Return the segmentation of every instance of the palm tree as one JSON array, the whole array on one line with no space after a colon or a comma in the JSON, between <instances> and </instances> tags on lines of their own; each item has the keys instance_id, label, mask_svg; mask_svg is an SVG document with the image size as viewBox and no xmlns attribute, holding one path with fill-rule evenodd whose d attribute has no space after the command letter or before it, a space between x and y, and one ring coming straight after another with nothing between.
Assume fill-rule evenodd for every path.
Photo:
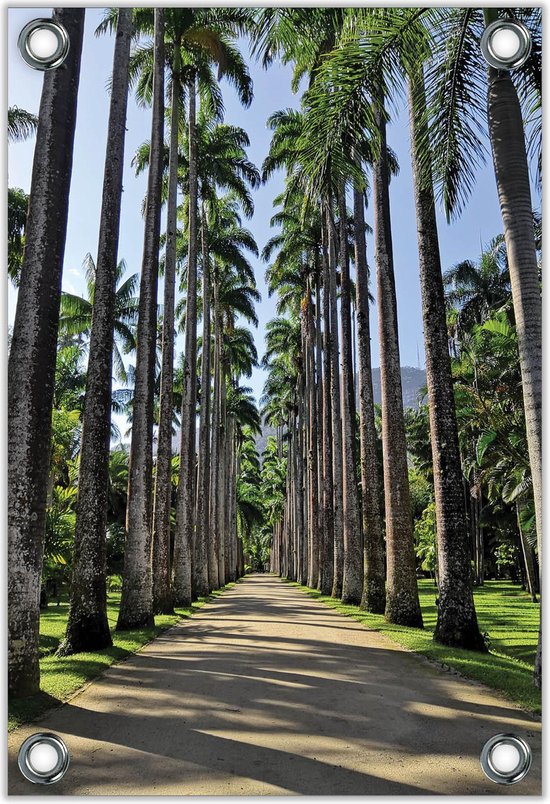
<instances>
[{"instance_id":1,"label":"palm tree","mask_svg":"<svg viewBox=\"0 0 550 804\"><path fill-rule=\"evenodd\" d=\"M428 76L428 108L437 108L427 132L434 157L434 179L445 204L448 217L459 213L474 184L474 170L484 152L477 131L478 121L486 115L504 231L518 336L528 447L533 479L539 551L542 546L541 514L542 502L542 310L524 123L522 119L535 117L532 134L540 168L541 49L541 9L519 9L518 16L530 29L532 48L530 57L524 65L513 73L488 67L482 62L478 43L484 27L509 11L494 9L457 9L438 19L437 36L431 40L435 54L432 70ZM541 676L540 644L534 673L535 683L540 686ZM484 87L484 73L488 80Z\"/></svg>"},{"instance_id":2,"label":"palm tree","mask_svg":"<svg viewBox=\"0 0 550 804\"><path fill-rule=\"evenodd\" d=\"M246 133L241 128L220 124L210 128L202 119L199 125L200 157L198 166L201 189L202 207L201 225L202 241L203 341L201 372L201 395L197 484L195 558L193 565L194 589L197 595L206 594L213 581L217 580L217 573L213 565L214 552L210 544L210 502L211 390L211 295L210 232L218 227L219 223L228 210L227 204L238 200L249 218L254 209L247 186L257 186L259 179L258 170L247 160L245 148L250 144ZM231 197L225 200L216 198L220 188L231 189ZM220 238L214 244L214 255L219 254ZM212 578L208 578L210 568ZM210 224L208 210L211 214Z\"/></svg>"},{"instance_id":3,"label":"palm tree","mask_svg":"<svg viewBox=\"0 0 550 804\"><path fill-rule=\"evenodd\" d=\"M8 230L7 234L8 244L8 274L13 284L17 287L19 283L24 251L25 235L29 197L24 191L18 188L8 188Z\"/></svg>"},{"instance_id":4,"label":"palm tree","mask_svg":"<svg viewBox=\"0 0 550 804\"><path fill-rule=\"evenodd\" d=\"M16 142L24 140L32 136L36 131L38 126L39 118L35 115L25 110L21 109L16 106L8 107L8 124L7 128L8 134L8 141Z\"/></svg>"},{"instance_id":5,"label":"palm tree","mask_svg":"<svg viewBox=\"0 0 550 804\"><path fill-rule=\"evenodd\" d=\"M128 494L127 523L122 594L116 630L127 630L138 627L149 627L154 621L153 612L151 555L152 541L152 448L154 376L156 348L157 300L157 285L160 233L164 115L164 10L156 8L154 12L154 62L151 149L145 216L145 229L137 334L136 374L133 407L133 417Z\"/></svg>"},{"instance_id":6,"label":"palm tree","mask_svg":"<svg viewBox=\"0 0 550 804\"><path fill-rule=\"evenodd\" d=\"M343 413L342 417L343 451L343 537L344 543L342 591L341 596L344 603L360 605L364 585L361 522L356 471L355 429L356 425L355 400L355 384L352 347L352 329L349 258L347 226L348 222L345 181L340 180L338 190L341 278L341 329L342 351L342 395Z\"/></svg>"},{"instance_id":7,"label":"palm tree","mask_svg":"<svg viewBox=\"0 0 550 804\"><path fill-rule=\"evenodd\" d=\"M8 368L8 523L9 689L11 694L21 696L37 693L39 686L38 644L40 583L45 526L45 509L49 465L51 422L62 269L65 243L85 9L81 8L55 10L53 18L64 26L70 38L71 47L63 69L45 72L44 78L34 159L25 249Z\"/></svg>"},{"instance_id":8,"label":"palm tree","mask_svg":"<svg viewBox=\"0 0 550 804\"><path fill-rule=\"evenodd\" d=\"M505 244L502 236L498 236L483 250L477 264L469 260L461 261L445 272L443 277L447 306L456 309L455 325L456 329L456 337L460 342L461 334L469 331L473 325L483 323L491 313L499 308L508 300L510 293L510 280L507 265Z\"/></svg>"},{"instance_id":9,"label":"palm tree","mask_svg":"<svg viewBox=\"0 0 550 804\"><path fill-rule=\"evenodd\" d=\"M120 321L122 316L128 317L128 301L134 285L132 277L117 292L116 285L124 266L117 265L128 91L128 70L132 29L132 9L122 7L119 11L113 66L113 75L97 265L95 271L89 254L87 268L90 300L92 304L90 343L81 445L70 607L66 635L60 650L64 655L90 650L97 650L112 645L106 605L106 549L107 509L109 482L109 452L111 429L111 395L114 333L124 327L128 336L126 321ZM126 302L126 311L122 313L120 301ZM117 363L123 365L117 348Z\"/></svg>"},{"instance_id":10,"label":"palm tree","mask_svg":"<svg viewBox=\"0 0 550 804\"><path fill-rule=\"evenodd\" d=\"M134 351L136 347L135 335L138 307L138 299L135 294L138 286L138 274L133 274L122 281L127 268L125 260L120 260L114 270L114 315L112 357L109 373L111 378L113 368L118 379L125 383L127 379L123 355ZM91 254L87 254L83 263L86 279L88 299L62 291L61 299L59 328L60 337L77 337L81 343L83 338L89 338L88 351L91 351L91 335L93 330L94 316L98 271Z\"/></svg>"},{"instance_id":11,"label":"palm tree","mask_svg":"<svg viewBox=\"0 0 550 804\"><path fill-rule=\"evenodd\" d=\"M369 282L366 248L364 200L363 192L356 186L354 190L354 224L357 297L357 330L358 342L360 439L364 560L364 580L361 607L370 612L380 614L385 611L385 572L383 527L379 505L380 494L377 458L377 438L375 420L370 339Z\"/></svg>"},{"instance_id":12,"label":"palm tree","mask_svg":"<svg viewBox=\"0 0 550 804\"><path fill-rule=\"evenodd\" d=\"M439 594L438 615L434 638L443 644L474 650L487 651L486 645L479 629L473 598L469 544L464 507L462 473L447 334L446 311L431 171L425 171L426 162L420 158L419 145L424 139L425 102L423 69L421 64L410 70L410 106L413 176L418 234L419 258L426 360L426 375L429 404L438 547L438 586Z\"/></svg>"},{"instance_id":13,"label":"palm tree","mask_svg":"<svg viewBox=\"0 0 550 804\"><path fill-rule=\"evenodd\" d=\"M374 210L375 260L377 271L377 296L378 306L382 408L382 436L384 460L384 484L386 519L387 576L386 618L391 622L414 627L423 627L418 594L409 493L406 440L404 423L398 333L397 303L394 272L389 190L389 169L386 139L386 115L382 97L377 97L376 102L376 120L380 137L380 151L372 166L372 175Z\"/></svg>"},{"instance_id":14,"label":"palm tree","mask_svg":"<svg viewBox=\"0 0 550 804\"><path fill-rule=\"evenodd\" d=\"M521 108L516 88L509 73L489 67L488 122L498 194L504 228L517 332L529 453L535 501L539 566L542 562L542 307L534 230L528 165ZM542 682L541 644L540 639L535 668L535 684L540 687ZM486 25L498 17L497 9L484 9Z\"/></svg>"},{"instance_id":15,"label":"palm tree","mask_svg":"<svg viewBox=\"0 0 550 804\"><path fill-rule=\"evenodd\" d=\"M178 487L176 527L175 535L173 592L175 602L181 605L189 605L192 594L191 583L192 577L191 562L195 528L196 392L197 322L197 273L198 239L197 219L198 209L198 162L196 116L197 84L205 70L210 74L209 67L212 60L217 63L221 74L225 74L233 82L243 105L249 105L252 99L252 87L248 71L240 56L230 43L230 37L239 33L243 20L236 11L236 17L230 13L226 20L220 19L220 27L216 27L216 14L210 24L205 11L206 17L204 26L212 43L211 47L203 46L200 56L190 70L187 87L189 100L188 117L188 143L189 151L188 174L188 213L187 297L186 314L184 388L181 419L180 480Z\"/></svg>"}]
</instances>

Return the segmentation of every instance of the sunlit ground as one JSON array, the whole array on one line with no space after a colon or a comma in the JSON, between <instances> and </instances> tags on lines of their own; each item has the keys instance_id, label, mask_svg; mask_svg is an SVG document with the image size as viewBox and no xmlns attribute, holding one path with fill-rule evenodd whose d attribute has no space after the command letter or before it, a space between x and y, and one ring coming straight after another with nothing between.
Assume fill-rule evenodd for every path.
<instances>
[{"instance_id":1,"label":"sunlit ground","mask_svg":"<svg viewBox=\"0 0 550 804\"><path fill-rule=\"evenodd\" d=\"M385 622L383 616L363 613L355 606L344 605L329 597L322 596L317 591L302 587L308 594L343 613L361 622L367 627L387 634L392 640L408 648L457 670L468 677L484 683L499 691L522 707L536 713L541 712L541 692L533 687L532 675L538 637L540 608L538 603L532 603L528 594L518 585L508 581L488 581L474 592L477 613L481 631L486 635L490 649L490 654L479 654L475 652L450 648L436 644L431 637L436 621L436 588L431 580L419 580L419 589L425 627L424 631L392 625Z\"/></svg>"}]
</instances>

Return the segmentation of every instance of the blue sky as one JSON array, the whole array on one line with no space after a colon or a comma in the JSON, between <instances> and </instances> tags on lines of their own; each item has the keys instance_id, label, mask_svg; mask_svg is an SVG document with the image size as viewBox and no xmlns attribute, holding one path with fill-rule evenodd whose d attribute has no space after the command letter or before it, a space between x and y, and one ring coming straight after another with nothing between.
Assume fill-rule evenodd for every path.
<instances>
[{"instance_id":1,"label":"blue sky","mask_svg":"<svg viewBox=\"0 0 550 804\"><path fill-rule=\"evenodd\" d=\"M96 256L109 100L106 85L112 68L113 37L95 37L94 33L103 11L95 8L87 11L79 100L63 285L65 291L84 293L83 259L88 251ZM402 365L424 366L416 233L409 154L408 116L403 111L388 129L388 140L398 157L401 173L391 184L391 202ZM266 71L249 58L250 69L254 82L254 101L249 109L243 110L230 87L222 81L226 110L226 121L244 127L251 141L249 156L259 167L269 149L270 133L266 126L267 117L275 110L300 104L290 89L291 68L276 64ZM480 173L474 193L460 220L449 226L441 215L439 223L442 264L444 269L463 259L477 259L482 245L503 230L489 155L487 165ZM145 176L135 177L130 163L136 148L150 136L149 110L140 109L131 97L128 115L122 215L119 257L125 259L130 273L140 272L143 241L141 207L146 181ZM17 37L24 24L32 18L50 16L51 9L26 9L8 10L8 102L33 112L38 112L43 74L33 70L24 63L17 50ZM272 234L269 223L272 212L272 200L282 189L282 175L278 175L255 193L255 215L247 225L252 231L261 249ZM29 190L34 141L10 145L8 161L9 185ZM265 266L259 259L254 265L262 301L258 308L259 325L256 335L257 350L263 355L263 335L266 322L275 315L275 300L268 297L264 280ZM257 399L261 395L264 373L258 368L250 381ZM379 365L377 327L373 310L373 365ZM8 321L13 321L16 291L10 286L8 293ZM371 238L368 244L369 262L374 258ZM372 216L367 210L367 220L372 226Z\"/></svg>"}]
</instances>

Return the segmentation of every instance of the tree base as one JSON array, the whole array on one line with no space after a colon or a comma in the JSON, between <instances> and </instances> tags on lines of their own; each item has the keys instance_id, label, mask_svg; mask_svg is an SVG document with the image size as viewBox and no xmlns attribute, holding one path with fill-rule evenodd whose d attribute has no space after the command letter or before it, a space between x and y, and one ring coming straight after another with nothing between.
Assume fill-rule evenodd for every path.
<instances>
[{"instance_id":1,"label":"tree base","mask_svg":"<svg viewBox=\"0 0 550 804\"><path fill-rule=\"evenodd\" d=\"M418 597L401 594L393 596L387 593L385 611L385 617L386 621L393 624L422 629L423 627L423 620Z\"/></svg>"},{"instance_id":2,"label":"tree base","mask_svg":"<svg viewBox=\"0 0 550 804\"><path fill-rule=\"evenodd\" d=\"M134 630L154 627L154 617L152 613L138 617L134 616L129 618L119 616L119 618L115 629L117 632Z\"/></svg>"},{"instance_id":3,"label":"tree base","mask_svg":"<svg viewBox=\"0 0 550 804\"><path fill-rule=\"evenodd\" d=\"M433 639L440 644L451 647L464 649L484 653L488 653L488 648L484 638L479 629L475 612L468 617L463 617L456 619L439 615Z\"/></svg>"},{"instance_id":4,"label":"tree base","mask_svg":"<svg viewBox=\"0 0 550 804\"><path fill-rule=\"evenodd\" d=\"M465 649L484 653L488 652L487 644L479 629L472 594L468 588L449 583L440 585L439 593L437 622L434 634L434 641L447 646Z\"/></svg>"},{"instance_id":5,"label":"tree base","mask_svg":"<svg viewBox=\"0 0 550 804\"><path fill-rule=\"evenodd\" d=\"M96 651L111 647L113 643L106 613L99 613L92 617L89 615L80 617L75 615L69 617L66 635L56 652L57 656L67 656L79 653Z\"/></svg>"},{"instance_id":6,"label":"tree base","mask_svg":"<svg viewBox=\"0 0 550 804\"><path fill-rule=\"evenodd\" d=\"M377 586L370 586L366 585L363 592L360 604L360 609L369 613L376 614L384 614L386 607L386 596L384 587L381 589Z\"/></svg>"},{"instance_id":7,"label":"tree base","mask_svg":"<svg viewBox=\"0 0 550 804\"><path fill-rule=\"evenodd\" d=\"M346 605L353 605L360 606L362 597L352 592L342 593L341 602Z\"/></svg>"},{"instance_id":8,"label":"tree base","mask_svg":"<svg viewBox=\"0 0 550 804\"><path fill-rule=\"evenodd\" d=\"M159 599L158 601L154 601L153 606L153 611L154 615L174 615L175 613L173 604L171 598L165 599Z\"/></svg>"}]
</instances>

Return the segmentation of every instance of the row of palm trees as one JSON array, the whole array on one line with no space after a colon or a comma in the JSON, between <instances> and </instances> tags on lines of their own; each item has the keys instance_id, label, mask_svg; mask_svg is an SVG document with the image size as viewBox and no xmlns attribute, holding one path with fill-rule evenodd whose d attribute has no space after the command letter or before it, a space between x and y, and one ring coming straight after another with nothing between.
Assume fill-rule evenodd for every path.
<instances>
[{"instance_id":1,"label":"row of palm trees","mask_svg":"<svg viewBox=\"0 0 550 804\"><path fill-rule=\"evenodd\" d=\"M251 14L238 9L108 9L98 32L116 31L98 253L94 268L89 350L80 450L69 620L60 654L100 649L113 644L107 620L105 572L113 375L114 338L117 325L118 248L128 93L134 85L140 102L152 105L150 141L135 154L135 169L149 171L144 210L144 242L138 306L123 582L117 630L151 626L155 613L169 613L244 573L244 555L237 534L237 479L243 431L258 432L259 417L249 389L239 383L258 362L252 334L239 320L257 323L254 306L259 296L247 254L258 254L254 238L242 224L241 211L249 217L254 212L250 192L260 177L245 155L249 140L242 129L224 124L220 77L232 82L244 106L252 101L252 82L235 41L248 29ZM10 358L9 487L9 687L12 695L31 695L39 689L38 628L57 337L60 320L61 283L85 9L63 9L54 13L71 38L71 55L63 70L46 73L38 123L35 160ZM172 446L174 419L174 346L177 325L185 329L182 400L179 422L179 482L172 524ZM159 318L158 270L164 273L158 418L154 409ZM62 332L83 301L64 297ZM166 234L161 233L161 208L167 207ZM197 401L200 405L197 466L196 419ZM170 115L169 138L165 145L165 118ZM183 295L176 305L177 275ZM202 338L197 337L199 314L203 319Z\"/></svg>"},{"instance_id":2,"label":"row of palm trees","mask_svg":"<svg viewBox=\"0 0 550 804\"><path fill-rule=\"evenodd\" d=\"M502 215L516 321L540 560L541 304L523 112L526 118L540 107L540 13L535 10L422 9L272 9L264 14L256 47L268 62L277 52L295 67L295 82L308 78L301 111L283 111L272 116L273 139L263 174L282 167L286 173L286 189L277 200L281 210L271 221L281 229L265 252L270 290L278 294L280 318L268 327L267 379L264 402L267 417L288 434L287 502L282 526L275 531L271 568L373 612L385 612L388 621L421 628L408 483L407 448L402 402L389 185L397 163L385 140L389 112L406 93L409 115L437 529L438 579L438 616L434 638L444 644L485 652L474 606L461 465L436 214L436 197L440 198L449 219L459 214L474 185L477 165L483 157L483 131L489 136ZM373 214L380 356L386 568L382 519L379 514L370 346L369 283L365 236L365 204L369 189ZM524 20L533 34L531 59L514 75L485 66L479 48L480 34L492 19L512 14ZM355 262L359 390L360 495L356 475L356 431L351 307L350 252ZM540 685L540 644L534 681ZM537 138L540 130L536 121L527 133Z\"/></svg>"},{"instance_id":3,"label":"row of palm trees","mask_svg":"<svg viewBox=\"0 0 550 804\"><path fill-rule=\"evenodd\" d=\"M284 516L275 526L272 568L405 625L422 626L416 581L401 385L389 186L398 161L386 142L387 122L405 87L408 91L436 507L440 588L436 639L446 644L485 651L474 608L435 207L439 196L449 217L458 214L474 183L481 129L488 129L502 213L515 311L540 550L540 296L522 108L537 144L540 103L540 10L513 10L534 32L531 61L515 75L485 69L478 55L479 32L499 11L469 9L109 9L99 31L116 31L109 123L81 443L70 616L62 653L101 648L112 642L106 618L105 549L118 249L127 98L132 85L140 102L152 105L150 141L136 154L135 168L148 171L137 327L123 586L117 629L150 626L156 612L166 612L235 577L244 567L237 512L240 451L247 442L242 427L258 429L258 414L240 378L249 374L257 358L250 331L239 325L238 315L255 323L256 285L246 254L258 251L239 214L252 214L250 191L261 179L246 157L247 135L239 128L222 125L223 103L218 77L231 81L243 105L251 103L253 85L236 40L246 34L266 67L278 56L295 65L295 85L307 80L301 111L278 111L268 122L274 133L262 178L282 167L286 172L285 192L276 200L279 234L265 248L270 289L278 294L281 319L269 326L265 364L269 372L263 409L288 449ZM45 73L9 367L9 686L13 695L33 694L39 687L38 626L59 309L85 9L56 10L72 41L65 68ZM371 367L365 204L370 189L373 212L381 371L385 517L380 516ZM175 320L184 321L185 337L176 513L171 546L171 478ZM164 272L160 390L156 460L154 442L159 270ZM359 428L356 424L352 260L355 265L359 388ZM165 236L161 231L161 205L167 208ZM178 267L183 295L176 304ZM360 451L360 489L354 467ZM165 144L164 123L169 115L169 141Z\"/></svg>"}]
</instances>

